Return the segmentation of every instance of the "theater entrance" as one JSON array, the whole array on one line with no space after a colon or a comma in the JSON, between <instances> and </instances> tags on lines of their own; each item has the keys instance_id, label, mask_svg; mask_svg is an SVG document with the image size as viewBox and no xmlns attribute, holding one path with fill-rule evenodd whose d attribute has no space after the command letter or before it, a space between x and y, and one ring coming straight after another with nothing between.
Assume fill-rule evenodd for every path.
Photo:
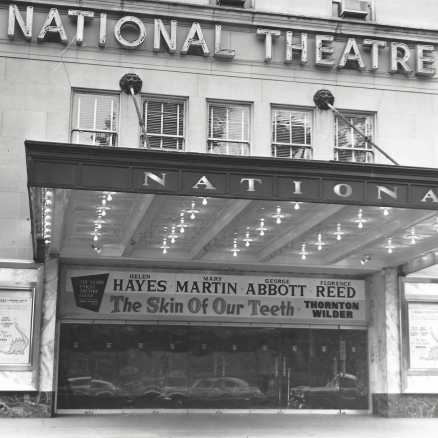
<instances>
[{"instance_id":1,"label":"theater entrance","mask_svg":"<svg viewBox=\"0 0 438 438\"><path fill-rule=\"evenodd\" d=\"M61 323L57 406L58 411L69 410L89 411L102 410L188 410L270 410L291 412L301 410L319 411L368 410L368 384L367 331L358 327L346 328L341 326L323 327L241 327L204 325L196 326L182 325L98 324Z\"/></svg>"}]
</instances>

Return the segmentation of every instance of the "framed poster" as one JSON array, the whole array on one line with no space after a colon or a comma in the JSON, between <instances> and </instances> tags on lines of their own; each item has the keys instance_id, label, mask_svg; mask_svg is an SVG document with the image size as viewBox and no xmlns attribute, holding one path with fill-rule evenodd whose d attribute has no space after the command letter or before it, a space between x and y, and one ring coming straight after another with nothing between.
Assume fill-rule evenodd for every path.
<instances>
[{"instance_id":1,"label":"framed poster","mask_svg":"<svg viewBox=\"0 0 438 438\"><path fill-rule=\"evenodd\" d=\"M0 287L0 370L32 370L33 348L33 342L35 306L35 288L26 288Z\"/></svg>"},{"instance_id":2,"label":"framed poster","mask_svg":"<svg viewBox=\"0 0 438 438\"><path fill-rule=\"evenodd\" d=\"M409 350L410 354L409 359L410 368L418 370L434 370L438 371L438 303L408 302L409 332Z\"/></svg>"},{"instance_id":3,"label":"framed poster","mask_svg":"<svg viewBox=\"0 0 438 438\"><path fill-rule=\"evenodd\" d=\"M418 278L401 278L401 325L402 355L401 359L402 369L402 385L405 391L410 390L413 380L410 376L438 376L438 281L434 279Z\"/></svg>"}]
</instances>

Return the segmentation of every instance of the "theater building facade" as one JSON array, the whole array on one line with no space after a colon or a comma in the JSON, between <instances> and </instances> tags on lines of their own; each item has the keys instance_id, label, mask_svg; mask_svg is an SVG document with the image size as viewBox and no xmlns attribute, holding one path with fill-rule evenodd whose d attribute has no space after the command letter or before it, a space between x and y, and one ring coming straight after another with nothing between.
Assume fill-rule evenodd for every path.
<instances>
[{"instance_id":1,"label":"theater building facade","mask_svg":"<svg viewBox=\"0 0 438 438\"><path fill-rule=\"evenodd\" d=\"M438 29L432 18L438 6L418 10L409 1L357 0L310 0L303 2L260 0L198 0L56 3L43 0L32 2L0 2L0 200L0 416L46 417L62 413L116 413L193 412L374 414L390 417L438 417L438 159L433 128L438 121L438 85L434 60Z\"/></svg>"}]
</instances>

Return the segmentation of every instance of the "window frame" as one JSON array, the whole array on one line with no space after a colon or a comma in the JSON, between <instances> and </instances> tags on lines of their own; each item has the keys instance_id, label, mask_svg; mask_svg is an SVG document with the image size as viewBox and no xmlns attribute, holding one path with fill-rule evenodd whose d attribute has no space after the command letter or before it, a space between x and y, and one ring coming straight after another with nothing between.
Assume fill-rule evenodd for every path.
<instances>
[{"instance_id":1,"label":"window frame","mask_svg":"<svg viewBox=\"0 0 438 438\"><path fill-rule=\"evenodd\" d=\"M291 159L313 159L314 154L315 142L315 112L313 108L296 106L294 105L281 105L271 104L271 117L270 121L271 131L271 157L276 158L282 159L286 158ZM274 142L274 111L286 111L305 112L310 114L310 120L311 126L310 130L311 140L309 145L305 144L285 143L278 142ZM294 158L293 156L285 157L278 157L278 155L273 155L273 148L279 145L280 146L288 146L291 152L293 151L293 147L305 148L310 150L310 158ZM292 129L291 132L292 135Z\"/></svg>"},{"instance_id":2,"label":"window frame","mask_svg":"<svg viewBox=\"0 0 438 438\"><path fill-rule=\"evenodd\" d=\"M334 161L343 162L349 162L358 163L371 164L375 163L376 151L373 145L369 148L358 148L354 146L350 148L340 147L337 146L338 142L338 132L337 125L339 117L335 112L334 114L333 124L334 130L334 136L333 159ZM374 112L365 111L349 110L338 110L341 114L348 119L350 117L370 117L372 120L372 124L371 141L376 142L376 127L377 114ZM363 162L364 161L349 161L339 160L338 155L337 156L339 150L350 151L365 152L370 154L371 160ZM350 126L351 131L355 132L354 131ZM365 131L364 135L368 135ZM369 144L368 141L364 143ZM355 138L353 133L353 139Z\"/></svg>"},{"instance_id":3,"label":"window frame","mask_svg":"<svg viewBox=\"0 0 438 438\"><path fill-rule=\"evenodd\" d=\"M252 111L253 107L252 103L248 102L227 100L207 100L207 132L206 153L211 154L235 156L251 156L252 150L251 146L252 136L252 122L253 116ZM225 139L210 137L210 116L212 107L233 107L244 108L248 110L248 140L243 140ZM209 143L215 141L222 142L227 144L227 151L230 143L238 143L242 145L247 145L248 154L241 153L240 155L228 153L221 153L213 151L213 149L209 150ZM243 149L240 150L243 152Z\"/></svg>"},{"instance_id":4,"label":"window frame","mask_svg":"<svg viewBox=\"0 0 438 438\"><path fill-rule=\"evenodd\" d=\"M186 151L187 122L188 108L188 98L184 97L167 95L145 94L141 94L141 108L143 120L145 124L145 130L149 139L152 137L161 138L175 138L182 139L182 149L172 148L154 147L151 145L151 150L157 150L174 151L181 152ZM183 106L182 115L183 113L183 135L152 134L147 133L147 119L144 107L146 102L150 101L165 103L169 103L182 104ZM141 147L145 147L145 141L142 146L141 141L142 134L140 131L140 143Z\"/></svg>"},{"instance_id":5,"label":"window frame","mask_svg":"<svg viewBox=\"0 0 438 438\"><path fill-rule=\"evenodd\" d=\"M90 146L105 147L118 147L119 141L120 132L121 110L121 92L110 91L104 90L94 90L79 88L72 89L71 98L70 121L69 138L69 142L73 144L84 144L82 143L76 143L72 140L75 133L79 134L80 132L101 133L110 133L115 136L115 141L113 146L103 146L94 144ZM75 106L75 96L79 94L86 95L117 97L118 110L114 113L116 114L116 119L117 129L113 131L106 131L91 129L78 129L73 126L73 122Z\"/></svg>"}]
</instances>

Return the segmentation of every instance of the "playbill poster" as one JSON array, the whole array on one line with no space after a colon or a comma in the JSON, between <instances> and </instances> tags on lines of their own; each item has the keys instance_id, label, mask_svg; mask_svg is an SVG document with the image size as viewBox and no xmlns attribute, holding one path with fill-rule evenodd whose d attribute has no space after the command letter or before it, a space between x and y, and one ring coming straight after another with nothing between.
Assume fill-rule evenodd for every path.
<instances>
[{"instance_id":1,"label":"playbill poster","mask_svg":"<svg viewBox=\"0 0 438 438\"><path fill-rule=\"evenodd\" d=\"M409 303L409 334L410 356L410 368L415 369L438 369L438 303Z\"/></svg>"},{"instance_id":2,"label":"playbill poster","mask_svg":"<svg viewBox=\"0 0 438 438\"><path fill-rule=\"evenodd\" d=\"M17 291L5 289L0 289L0 365L25 365L30 363L30 343L32 326L33 304L33 295L31 290L23 290Z\"/></svg>"}]
</instances>

